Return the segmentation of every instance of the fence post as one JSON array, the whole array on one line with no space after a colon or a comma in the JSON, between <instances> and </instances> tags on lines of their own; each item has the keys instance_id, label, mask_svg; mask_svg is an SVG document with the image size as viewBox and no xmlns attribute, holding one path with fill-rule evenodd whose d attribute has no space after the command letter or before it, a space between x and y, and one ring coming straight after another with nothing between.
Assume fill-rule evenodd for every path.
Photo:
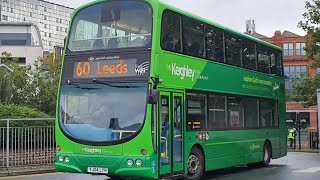
<instances>
[{"instance_id":1,"label":"fence post","mask_svg":"<svg viewBox=\"0 0 320 180\"><path fill-rule=\"evenodd\" d=\"M10 145L9 143L10 137L9 138L10 132L9 134L10 129L9 131L10 128L9 123L9 119L7 119L7 133L6 138L7 136L6 147L6 166L8 170L9 168L9 154L10 156L9 151L10 153L9 149Z\"/></svg>"}]
</instances>

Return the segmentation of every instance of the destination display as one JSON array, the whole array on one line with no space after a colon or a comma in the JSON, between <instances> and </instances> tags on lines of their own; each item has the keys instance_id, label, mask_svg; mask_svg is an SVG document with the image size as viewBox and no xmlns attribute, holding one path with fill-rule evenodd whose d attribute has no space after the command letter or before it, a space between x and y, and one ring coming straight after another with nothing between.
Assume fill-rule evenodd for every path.
<instances>
[{"instance_id":1,"label":"destination display","mask_svg":"<svg viewBox=\"0 0 320 180\"><path fill-rule=\"evenodd\" d=\"M127 59L125 60L112 60L92 61L76 62L75 61L73 70L74 68L73 78L90 78L109 77L119 77L134 76L138 75L136 64L137 60L135 59ZM145 67L139 71L144 71L144 74L148 69L148 67Z\"/></svg>"},{"instance_id":2,"label":"destination display","mask_svg":"<svg viewBox=\"0 0 320 180\"><path fill-rule=\"evenodd\" d=\"M84 79L107 78L122 78L126 79L137 78L148 78L150 74L149 70L150 68L150 53L144 54L128 54L124 55L102 56L104 55L85 57L69 57L65 59L64 76L63 74L64 79ZM69 68L69 71L65 70Z\"/></svg>"}]
</instances>

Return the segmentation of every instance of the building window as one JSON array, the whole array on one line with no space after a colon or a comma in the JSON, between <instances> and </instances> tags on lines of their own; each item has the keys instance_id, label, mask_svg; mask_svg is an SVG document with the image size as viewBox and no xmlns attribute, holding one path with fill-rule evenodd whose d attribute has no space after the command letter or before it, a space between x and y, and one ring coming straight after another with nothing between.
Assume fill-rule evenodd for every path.
<instances>
[{"instance_id":1,"label":"building window","mask_svg":"<svg viewBox=\"0 0 320 180\"><path fill-rule=\"evenodd\" d=\"M305 56L306 54L305 47L306 49L306 43L296 43L296 55L301 56Z\"/></svg>"},{"instance_id":2,"label":"building window","mask_svg":"<svg viewBox=\"0 0 320 180\"><path fill-rule=\"evenodd\" d=\"M11 13L14 13L14 11L12 7L11 9Z\"/></svg>"},{"instance_id":3,"label":"building window","mask_svg":"<svg viewBox=\"0 0 320 180\"><path fill-rule=\"evenodd\" d=\"M293 85L294 84L299 83L301 78L302 78L306 77L307 73L307 66L288 66L284 67L285 80L285 84L286 90L291 90Z\"/></svg>"},{"instance_id":4,"label":"building window","mask_svg":"<svg viewBox=\"0 0 320 180\"><path fill-rule=\"evenodd\" d=\"M284 56L293 56L293 43L284 43L283 46L283 52Z\"/></svg>"},{"instance_id":5,"label":"building window","mask_svg":"<svg viewBox=\"0 0 320 180\"><path fill-rule=\"evenodd\" d=\"M8 16L4 15L2 16L2 20L7 21L8 21Z\"/></svg>"},{"instance_id":6,"label":"building window","mask_svg":"<svg viewBox=\"0 0 320 180\"><path fill-rule=\"evenodd\" d=\"M45 14L44 16L44 20L47 20L47 16Z\"/></svg>"},{"instance_id":7,"label":"building window","mask_svg":"<svg viewBox=\"0 0 320 180\"><path fill-rule=\"evenodd\" d=\"M47 12L47 8L45 6L44 8L44 12Z\"/></svg>"},{"instance_id":8,"label":"building window","mask_svg":"<svg viewBox=\"0 0 320 180\"><path fill-rule=\"evenodd\" d=\"M31 11L30 13L30 17L33 17L33 15Z\"/></svg>"}]
</instances>

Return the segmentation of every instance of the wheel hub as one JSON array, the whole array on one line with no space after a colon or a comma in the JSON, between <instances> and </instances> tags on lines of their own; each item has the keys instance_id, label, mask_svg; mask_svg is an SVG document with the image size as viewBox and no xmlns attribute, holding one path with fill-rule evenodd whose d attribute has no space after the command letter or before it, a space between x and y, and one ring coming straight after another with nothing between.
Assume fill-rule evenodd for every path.
<instances>
[{"instance_id":1,"label":"wheel hub","mask_svg":"<svg viewBox=\"0 0 320 180\"><path fill-rule=\"evenodd\" d=\"M198 157L194 155L190 155L188 159L188 170L190 174L196 174L198 172L200 168L199 169L200 165L200 161Z\"/></svg>"}]
</instances>

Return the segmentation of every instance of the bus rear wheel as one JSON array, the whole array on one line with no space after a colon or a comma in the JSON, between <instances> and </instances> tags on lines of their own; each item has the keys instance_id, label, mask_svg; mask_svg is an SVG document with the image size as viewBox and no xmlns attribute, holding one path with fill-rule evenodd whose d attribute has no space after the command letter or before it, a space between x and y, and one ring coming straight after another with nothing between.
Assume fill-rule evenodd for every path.
<instances>
[{"instance_id":1,"label":"bus rear wheel","mask_svg":"<svg viewBox=\"0 0 320 180\"><path fill-rule=\"evenodd\" d=\"M260 163L259 161L260 167L267 167L269 164L271 160L271 147L269 143L267 141L264 146L263 155L263 159Z\"/></svg>"},{"instance_id":2,"label":"bus rear wheel","mask_svg":"<svg viewBox=\"0 0 320 180\"><path fill-rule=\"evenodd\" d=\"M261 167L267 167L269 164L271 160L272 156L271 152L272 152L271 146L270 143L266 142L263 149L262 157L262 161L256 163L248 164L248 167L258 168Z\"/></svg>"},{"instance_id":3,"label":"bus rear wheel","mask_svg":"<svg viewBox=\"0 0 320 180\"><path fill-rule=\"evenodd\" d=\"M203 154L201 150L195 147L191 150L191 151L188 158L187 165L188 174L187 175L185 178L187 180L200 180L202 177L204 173L204 159Z\"/></svg>"}]
</instances>

